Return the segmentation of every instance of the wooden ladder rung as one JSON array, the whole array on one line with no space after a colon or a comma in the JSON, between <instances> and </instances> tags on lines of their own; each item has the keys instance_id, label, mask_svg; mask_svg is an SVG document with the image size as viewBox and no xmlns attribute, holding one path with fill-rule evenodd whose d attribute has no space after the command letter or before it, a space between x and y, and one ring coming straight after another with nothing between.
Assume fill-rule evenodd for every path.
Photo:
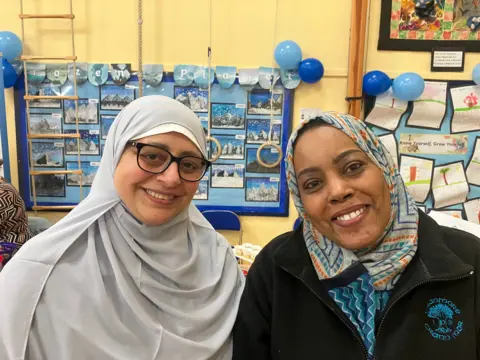
<instances>
[{"instance_id":1,"label":"wooden ladder rung","mask_svg":"<svg viewBox=\"0 0 480 360\"><path fill-rule=\"evenodd\" d=\"M34 170L30 171L30 175L34 176L43 175L64 175L73 174L82 175L82 170L57 170L37 171L32 171Z\"/></svg>"},{"instance_id":2,"label":"wooden ladder rung","mask_svg":"<svg viewBox=\"0 0 480 360\"><path fill-rule=\"evenodd\" d=\"M26 95L25 97L24 95L24 100L28 100L47 99L55 99L60 100L64 99L69 100L77 100L80 98L77 96L42 96Z\"/></svg>"},{"instance_id":3,"label":"wooden ladder rung","mask_svg":"<svg viewBox=\"0 0 480 360\"><path fill-rule=\"evenodd\" d=\"M20 56L21 60L29 61L46 60L58 60L75 61L77 60L77 56L43 56L25 55Z\"/></svg>"},{"instance_id":4,"label":"wooden ladder rung","mask_svg":"<svg viewBox=\"0 0 480 360\"><path fill-rule=\"evenodd\" d=\"M36 211L36 210L40 211L45 210L70 210L74 209L75 206L34 206L33 205L32 210Z\"/></svg>"},{"instance_id":5,"label":"wooden ladder rung","mask_svg":"<svg viewBox=\"0 0 480 360\"><path fill-rule=\"evenodd\" d=\"M80 134L74 133L72 134L32 134L28 135L28 138L31 139L40 139L67 138L80 138Z\"/></svg>"},{"instance_id":6,"label":"wooden ladder rung","mask_svg":"<svg viewBox=\"0 0 480 360\"><path fill-rule=\"evenodd\" d=\"M20 14L19 17L21 19L73 19L76 17L72 14Z\"/></svg>"}]
</instances>

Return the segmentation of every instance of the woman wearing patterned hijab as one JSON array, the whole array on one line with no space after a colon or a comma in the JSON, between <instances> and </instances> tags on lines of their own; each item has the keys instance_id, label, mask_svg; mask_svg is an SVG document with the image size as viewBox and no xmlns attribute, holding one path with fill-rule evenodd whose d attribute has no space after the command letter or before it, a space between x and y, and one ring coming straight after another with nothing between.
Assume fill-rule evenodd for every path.
<instances>
[{"instance_id":1,"label":"woman wearing patterned hijab","mask_svg":"<svg viewBox=\"0 0 480 360\"><path fill-rule=\"evenodd\" d=\"M12 243L18 248L31 238L31 234L28 225L28 219L24 202L17 190L0 175L0 243ZM3 255L3 262L7 261L10 255ZM3 160L0 159L0 168L3 164ZM2 247L0 244L0 254L2 251ZM0 260L0 269L2 264Z\"/></svg>"},{"instance_id":2,"label":"woman wearing patterned hijab","mask_svg":"<svg viewBox=\"0 0 480 360\"><path fill-rule=\"evenodd\" d=\"M289 188L297 210L303 221L297 230L282 235L271 241L257 257L249 272L234 331L234 360L250 359L254 353L256 359L399 359L480 359L480 351L477 347L480 325L480 283L474 272L480 265L480 240L469 234L441 226L417 209L405 186L391 157L375 135L360 121L348 115L325 113L319 117L303 122L291 135L285 160Z\"/></svg>"}]
</instances>

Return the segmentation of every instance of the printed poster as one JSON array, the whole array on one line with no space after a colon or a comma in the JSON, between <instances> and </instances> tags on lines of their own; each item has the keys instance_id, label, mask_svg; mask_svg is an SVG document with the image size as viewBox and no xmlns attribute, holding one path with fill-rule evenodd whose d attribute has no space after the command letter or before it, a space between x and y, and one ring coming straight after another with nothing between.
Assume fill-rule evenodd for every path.
<instances>
[{"instance_id":1,"label":"printed poster","mask_svg":"<svg viewBox=\"0 0 480 360\"><path fill-rule=\"evenodd\" d=\"M436 129L440 129L445 114L447 97L447 82L438 82L426 81L424 91L420 98L414 102L412 113L407 122L407 125L416 127Z\"/></svg>"},{"instance_id":2,"label":"printed poster","mask_svg":"<svg viewBox=\"0 0 480 360\"><path fill-rule=\"evenodd\" d=\"M468 135L434 134L416 134L400 133L400 153L405 154L424 154L447 155L463 155L467 154L468 148Z\"/></svg>"}]
</instances>

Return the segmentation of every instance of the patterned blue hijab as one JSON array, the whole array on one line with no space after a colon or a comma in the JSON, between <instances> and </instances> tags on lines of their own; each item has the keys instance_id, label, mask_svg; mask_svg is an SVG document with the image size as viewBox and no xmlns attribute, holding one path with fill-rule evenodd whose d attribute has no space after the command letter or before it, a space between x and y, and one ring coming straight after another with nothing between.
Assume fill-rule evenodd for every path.
<instances>
[{"instance_id":1,"label":"patterned blue hijab","mask_svg":"<svg viewBox=\"0 0 480 360\"><path fill-rule=\"evenodd\" d=\"M337 276L354 264L360 262L366 267L376 290L392 290L398 279L415 254L417 248L418 230L418 211L413 199L408 195L406 188L393 160L379 140L366 126L363 122L351 116L334 112L323 113L319 118L306 120L297 127L290 137L285 158L288 186L299 214L304 220L303 232L307 248L319 279L328 279ZM389 222L384 232L377 242L377 246L371 251L356 252L340 247L317 231L311 223L301 201L294 166L293 145L299 132L308 122L322 120L326 123L338 129L351 138L355 143L383 173L386 182L390 190L391 210Z\"/></svg>"}]
</instances>

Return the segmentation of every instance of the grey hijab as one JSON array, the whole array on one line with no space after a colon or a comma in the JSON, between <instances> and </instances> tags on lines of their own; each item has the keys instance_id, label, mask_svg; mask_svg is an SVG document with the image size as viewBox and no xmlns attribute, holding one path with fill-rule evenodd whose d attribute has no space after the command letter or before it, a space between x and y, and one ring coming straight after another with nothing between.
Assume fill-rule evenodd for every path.
<instances>
[{"instance_id":1,"label":"grey hijab","mask_svg":"<svg viewBox=\"0 0 480 360\"><path fill-rule=\"evenodd\" d=\"M206 142L201 123L193 112L175 100L161 96L148 96L134 101L119 114L109 132L100 166L88 197L53 227L29 241L8 264L0 274L0 359L11 360L118 360L231 359L231 334L244 281L230 247L225 239L215 231L198 210L192 204L172 220L160 226L141 225L123 206L113 184L113 174L127 141L162 124L178 124L189 130L205 150Z\"/></svg>"}]
</instances>

